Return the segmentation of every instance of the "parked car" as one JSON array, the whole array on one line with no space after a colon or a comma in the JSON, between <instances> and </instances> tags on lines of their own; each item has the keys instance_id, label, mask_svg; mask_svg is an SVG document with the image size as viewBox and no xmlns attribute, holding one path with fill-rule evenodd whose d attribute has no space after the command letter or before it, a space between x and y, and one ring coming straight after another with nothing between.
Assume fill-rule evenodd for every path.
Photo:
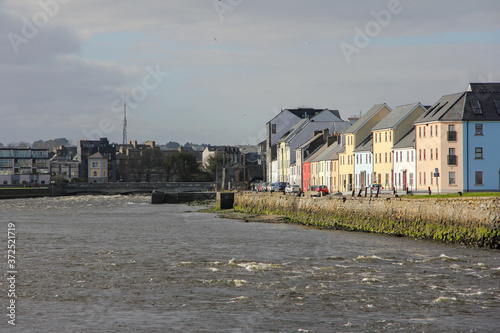
<instances>
[{"instance_id":1,"label":"parked car","mask_svg":"<svg viewBox=\"0 0 500 333\"><path fill-rule=\"evenodd\" d=\"M258 192L262 192L266 190L267 184L267 182L263 182L256 184L256 188Z\"/></svg>"},{"instance_id":2,"label":"parked car","mask_svg":"<svg viewBox=\"0 0 500 333\"><path fill-rule=\"evenodd\" d=\"M372 190L377 191L377 188L381 188L379 189L382 190L385 188L380 184L372 184L370 187Z\"/></svg>"},{"instance_id":3,"label":"parked car","mask_svg":"<svg viewBox=\"0 0 500 333\"><path fill-rule=\"evenodd\" d=\"M274 183L268 183L266 189L266 191L271 192L273 192L274 187Z\"/></svg>"},{"instance_id":4,"label":"parked car","mask_svg":"<svg viewBox=\"0 0 500 333\"><path fill-rule=\"evenodd\" d=\"M319 195L325 195L329 194L329 191L327 187L328 186L322 185L315 187L315 191L318 192Z\"/></svg>"},{"instance_id":5,"label":"parked car","mask_svg":"<svg viewBox=\"0 0 500 333\"><path fill-rule=\"evenodd\" d=\"M285 189L285 193L301 193L301 189L299 185L287 185Z\"/></svg>"},{"instance_id":6,"label":"parked car","mask_svg":"<svg viewBox=\"0 0 500 333\"><path fill-rule=\"evenodd\" d=\"M276 182L273 188L273 191L278 192L284 192L286 187L288 184L285 182Z\"/></svg>"}]
</instances>

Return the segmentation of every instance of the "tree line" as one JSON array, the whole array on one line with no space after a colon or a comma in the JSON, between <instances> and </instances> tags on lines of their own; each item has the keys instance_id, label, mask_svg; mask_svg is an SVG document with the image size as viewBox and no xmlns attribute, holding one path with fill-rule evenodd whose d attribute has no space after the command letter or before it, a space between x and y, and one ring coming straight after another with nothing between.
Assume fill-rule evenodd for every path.
<instances>
[{"instance_id":1,"label":"tree line","mask_svg":"<svg viewBox=\"0 0 500 333\"><path fill-rule=\"evenodd\" d=\"M196 157L189 153L184 151L171 153L164 156L160 150L156 149L148 149L135 156L130 156L120 160L118 167L117 165L118 180L123 181L133 181L137 182L144 181L149 182L154 180L159 181L171 182L175 181L180 182L206 182L215 181L217 168L223 164L223 159L222 155L217 155L209 158L206 167L197 161Z\"/></svg>"}]
</instances>

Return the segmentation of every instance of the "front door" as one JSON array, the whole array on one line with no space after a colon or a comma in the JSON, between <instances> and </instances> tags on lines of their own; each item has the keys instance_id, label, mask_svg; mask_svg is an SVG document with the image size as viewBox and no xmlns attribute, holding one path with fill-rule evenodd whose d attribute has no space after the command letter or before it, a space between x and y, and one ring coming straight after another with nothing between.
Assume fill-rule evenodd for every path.
<instances>
[{"instance_id":1,"label":"front door","mask_svg":"<svg viewBox=\"0 0 500 333\"><path fill-rule=\"evenodd\" d=\"M406 191L407 189L407 171L405 171L407 170L403 171L403 190Z\"/></svg>"}]
</instances>

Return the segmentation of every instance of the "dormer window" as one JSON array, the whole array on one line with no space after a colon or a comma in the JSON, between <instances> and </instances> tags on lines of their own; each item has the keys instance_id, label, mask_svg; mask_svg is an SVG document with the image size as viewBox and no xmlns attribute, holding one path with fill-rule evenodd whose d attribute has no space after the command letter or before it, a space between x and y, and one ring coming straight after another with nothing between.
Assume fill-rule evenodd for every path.
<instances>
[{"instance_id":1,"label":"dormer window","mask_svg":"<svg viewBox=\"0 0 500 333\"><path fill-rule=\"evenodd\" d=\"M478 100L471 100L471 104L473 111L474 114L482 114L482 111L480 103Z\"/></svg>"},{"instance_id":2,"label":"dormer window","mask_svg":"<svg viewBox=\"0 0 500 333\"><path fill-rule=\"evenodd\" d=\"M494 100L498 115L499 113L500 115L500 100Z\"/></svg>"}]
</instances>

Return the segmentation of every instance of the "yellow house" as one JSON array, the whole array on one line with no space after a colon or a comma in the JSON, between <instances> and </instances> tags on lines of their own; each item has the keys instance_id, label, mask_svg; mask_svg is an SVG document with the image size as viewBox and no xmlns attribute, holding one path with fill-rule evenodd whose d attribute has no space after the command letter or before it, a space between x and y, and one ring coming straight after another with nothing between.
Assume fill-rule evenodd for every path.
<instances>
[{"instance_id":1,"label":"yellow house","mask_svg":"<svg viewBox=\"0 0 500 333\"><path fill-rule=\"evenodd\" d=\"M373 138L373 181L380 184L386 189L392 189L394 182L394 157L393 146L401 139L412 129L414 121L420 117L427 109L420 103L415 103L397 107L388 115L372 128Z\"/></svg>"},{"instance_id":2,"label":"yellow house","mask_svg":"<svg viewBox=\"0 0 500 333\"><path fill-rule=\"evenodd\" d=\"M367 138L371 135L371 131L373 127L389 114L391 113L391 109L386 103L375 105L369 110L346 131L344 137L345 148L344 152L338 154L339 158L339 191L352 191L354 186L355 160L354 149Z\"/></svg>"},{"instance_id":3,"label":"yellow house","mask_svg":"<svg viewBox=\"0 0 500 333\"><path fill-rule=\"evenodd\" d=\"M108 159L99 152L88 157L88 177L89 182L97 183L108 182Z\"/></svg>"}]
</instances>

